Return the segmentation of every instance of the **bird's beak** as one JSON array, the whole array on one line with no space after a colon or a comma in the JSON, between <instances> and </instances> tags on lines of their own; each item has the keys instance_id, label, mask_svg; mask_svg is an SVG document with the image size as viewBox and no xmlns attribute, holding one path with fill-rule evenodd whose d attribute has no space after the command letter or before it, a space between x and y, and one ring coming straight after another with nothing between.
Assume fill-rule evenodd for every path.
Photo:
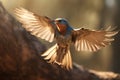
<instances>
[{"instance_id":1,"label":"bird's beak","mask_svg":"<svg viewBox=\"0 0 120 80\"><path fill-rule=\"evenodd\" d=\"M55 24L58 23L58 20L53 20L53 21Z\"/></svg>"}]
</instances>

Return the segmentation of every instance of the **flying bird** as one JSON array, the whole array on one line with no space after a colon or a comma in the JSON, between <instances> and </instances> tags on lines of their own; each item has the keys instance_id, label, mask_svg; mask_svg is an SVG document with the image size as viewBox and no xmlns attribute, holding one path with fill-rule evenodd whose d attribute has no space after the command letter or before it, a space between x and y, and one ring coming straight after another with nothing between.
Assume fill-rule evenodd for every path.
<instances>
[{"instance_id":1,"label":"flying bird","mask_svg":"<svg viewBox=\"0 0 120 80\"><path fill-rule=\"evenodd\" d=\"M105 46L110 44L114 39L113 36L115 36L118 32L119 31L111 30L111 27L105 28L107 29L95 30L91 30L82 28L76 29L75 29L72 27L71 26L66 19L62 18L50 19L49 17L45 16L41 16L27 10L23 8L16 8L15 11L16 19L17 17L18 21L22 23L24 28L28 31L33 35L40 38L45 40L49 42L51 42L55 41L57 43L54 45L42 54L41 56L50 63L56 63L62 67L63 67L69 70L70 69L72 69L72 60L71 56L70 49L71 44L74 44L76 50L79 51L88 51L93 52L98 50Z\"/></svg>"}]
</instances>

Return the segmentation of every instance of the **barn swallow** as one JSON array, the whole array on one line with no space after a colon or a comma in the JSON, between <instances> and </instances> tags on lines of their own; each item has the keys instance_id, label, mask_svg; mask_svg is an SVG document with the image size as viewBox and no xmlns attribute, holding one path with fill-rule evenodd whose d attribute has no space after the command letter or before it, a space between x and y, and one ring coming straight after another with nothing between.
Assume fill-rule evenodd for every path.
<instances>
[{"instance_id":1,"label":"barn swallow","mask_svg":"<svg viewBox=\"0 0 120 80\"><path fill-rule=\"evenodd\" d=\"M63 67L69 70L70 69L72 69L72 60L71 56L70 49L71 44L74 44L76 50L79 51L88 51L93 52L98 50L105 46L110 44L114 39L113 36L114 36L119 32L117 31L109 29L112 27L108 27L107 29L95 30L83 29L85 28L75 29L71 27L71 26L66 19L62 18L58 18L54 19L53 20L46 16L41 16L27 10L23 8L16 8L15 11L16 19L17 17L18 21L22 23L24 28L28 31L33 35L40 38L45 40L49 42L51 42L55 41L57 43L54 45L42 54L41 56L50 63L56 63L62 67Z\"/></svg>"}]
</instances>

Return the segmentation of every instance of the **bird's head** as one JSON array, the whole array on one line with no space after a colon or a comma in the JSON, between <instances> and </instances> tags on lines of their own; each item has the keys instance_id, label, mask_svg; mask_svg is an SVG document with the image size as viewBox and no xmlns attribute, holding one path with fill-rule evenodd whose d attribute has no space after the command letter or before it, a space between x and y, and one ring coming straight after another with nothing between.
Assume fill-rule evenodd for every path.
<instances>
[{"instance_id":1,"label":"bird's head","mask_svg":"<svg viewBox=\"0 0 120 80\"><path fill-rule=\"evenodd\" d=\"M67 28L69 25L66 19L62 18L56 18L54 21L55 24L59 32L63 34L66 32Z\"/></svg>"},{"instance_id":2,"label":"bird's head","mask_svg":"<svg viewBox=\"0 0 120 80\"><path fill-rule=\"evenodd\" d=\"M68 25L68 23L66 19L64 18L57 18L53 21L55 21L55 23L63 24L64 25Z\"/></svg>"}]
</instances>

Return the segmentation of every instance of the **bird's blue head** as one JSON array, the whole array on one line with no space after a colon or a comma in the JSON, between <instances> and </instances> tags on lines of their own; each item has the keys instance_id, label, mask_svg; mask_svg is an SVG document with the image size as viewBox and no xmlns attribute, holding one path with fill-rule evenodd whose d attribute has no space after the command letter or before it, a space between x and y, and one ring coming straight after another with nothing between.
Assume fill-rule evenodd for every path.
<instances>
[{"instance_id":1,"label":"bird's blue head","mask_svg":"<svg viewBox=\"0 0 120 80\"><path fill-rule=\"evenodd\" d=\"M56 23L62 24L68 26L68 23L66 19L64 18L56 18L55 20L55 24Z\"/></svg>"},{"instance_id":2,"label":"bird's blue head","mask_svg":"<svg viewBox=\"0 0 120 80\"><path fill-rule=\"evenodd\" d=\"M57 28L60 33L65 34L67 29L69 26L69 25L66 19L62 18L56 18L54 21L55 24Z\"/></svg>"}]
</instances>

